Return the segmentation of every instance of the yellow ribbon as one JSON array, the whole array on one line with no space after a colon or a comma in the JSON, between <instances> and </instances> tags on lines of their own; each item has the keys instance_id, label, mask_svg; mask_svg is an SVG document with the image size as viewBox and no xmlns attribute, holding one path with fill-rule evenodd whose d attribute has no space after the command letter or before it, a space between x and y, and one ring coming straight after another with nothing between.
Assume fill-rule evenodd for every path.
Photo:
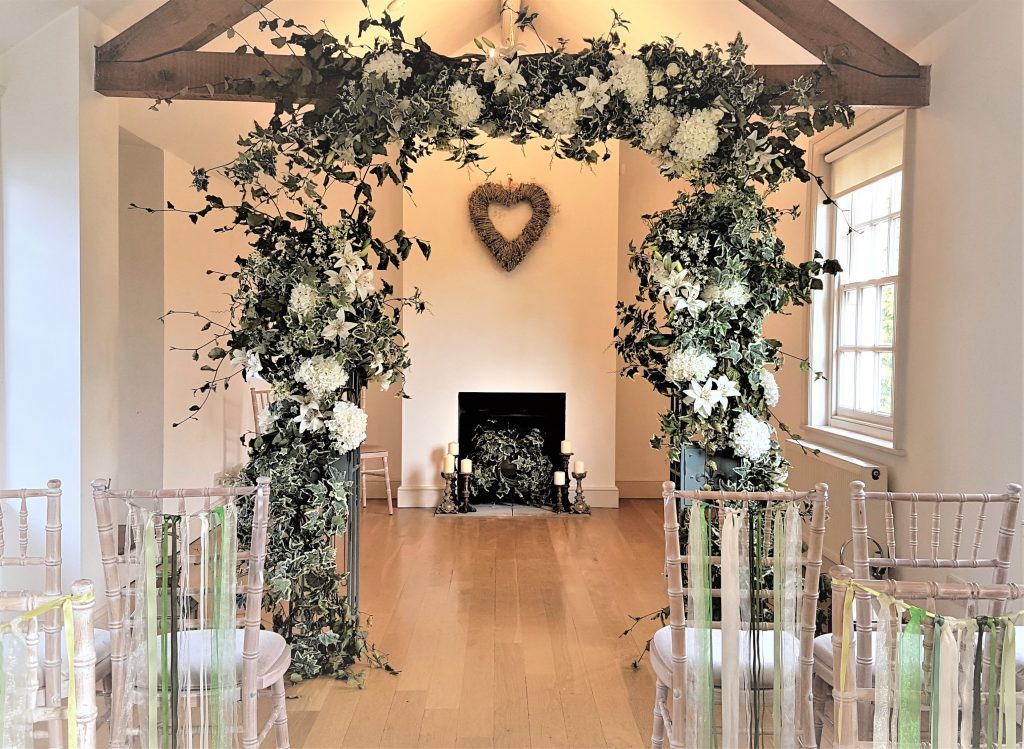
<instances>
[{"instance_id":1,"label":"yellow ribbon","mask_svg":"<svg viewBox=\"0 0 1024 749\"><path fill-rule=\"evenodd\" d=\"M70 594L52 600L18 616L10 622L4 624L0 631L6 631L13 628L14 624L34 619L59 607L63 610L63 620L68 667L68 705L67 709L68 725L68 739L69 749L77 749L78 745L77 726L77 700L74 667L74 635L73 604L91 601L95 598L93 593L85 594Z\"/></svg>"},{"instance_id":2,"label":"yellow ribbon","mask_svg":"<svg viewBox=\"0 0 1024 749\"><path fill-rule=\"evenodd\" d=\"M842 747L843 712L846 706L845 693L846 678L849 664L849 655L851 647L852 612L854 596L854 584L847 584L843 607L843 637L841 647L839 682L840 693L843 697L838 706L839 711L836 722L836 743Z\"/></svg>"}]
</instances>

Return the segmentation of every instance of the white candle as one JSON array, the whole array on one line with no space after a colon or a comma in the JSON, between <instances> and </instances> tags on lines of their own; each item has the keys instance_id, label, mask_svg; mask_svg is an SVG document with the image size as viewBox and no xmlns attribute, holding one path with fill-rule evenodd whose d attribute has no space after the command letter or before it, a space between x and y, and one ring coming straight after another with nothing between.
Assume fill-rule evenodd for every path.
<instances>
[{"instance_id":1,"label":"white candle","mask_svg":"<svg viewBox=\"0 0 1024 749\"><path fill-rule=\"evenodd\" d=\"M444 458L444 464L443 472L448 474L455 473L456 458L454 454L447 454Z\"/></svg>"},{"instance_id":2,"label":"white candle","mask_svg":"<svg viewBox=\"0 0 1024 749\"><path fill-rule=\"evenodd\" d=\"M585 462L577 460L574 464L574 473L579 474L583 474L585 471Z\"/></svg>"},{"instance_id":3,"label":"white candle","mask_svg":"<svg viewBox=\"0 0 1024 749\"><path fill-rule=\"evenodd\" d=\"M564 471L556 471L554 474L554 486L564 486L566 482L566 475Z\"/></svg>"},{"instance_id":4,"label":"white candle","mask_svg":"<svg viewBox=\"0 0 1024 749\"><path fill-rule=\"evenodd\" d=\"M563 440L560 444L560 453L564 455L570 454L573 452L572 447L572 443L567 440Z\"/></svg>"},{"instance_id":5,"label":"white candle","mask_svg":"<svg viewBox=\"0 0 1024 749\"><path fill-rule=\"evenodd\" d=\"M448 445L448 451L447 449L448 454L455 456L459 455L459 442L449 442Z\"/></svg>"},{"instance_id":6,"label":"white candle","mask_svg":"<svg viewBox=\"0 0 1024 749\"><path fill-rule=\"evenodd\" d=\"M472 474L472 461L467 458L463 458L460 463L460 473L465 474Z\"/></svg>"}]
</instances>

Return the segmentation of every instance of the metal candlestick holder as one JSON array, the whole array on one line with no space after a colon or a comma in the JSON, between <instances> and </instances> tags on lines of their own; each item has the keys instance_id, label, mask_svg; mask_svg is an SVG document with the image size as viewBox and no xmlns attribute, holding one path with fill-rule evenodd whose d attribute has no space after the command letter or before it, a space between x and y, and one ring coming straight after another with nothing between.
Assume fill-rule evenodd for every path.
<instances>
[{"instance_id":1,"label":"metal candlestick holder","mask_svg":"<svg viewBox=\"0 0 1024 749\"><path fill-rule=\"evenodd\" d=\"M585 500L582 484L583 480L587 477L587 472L579 473L572 472L572 478L576 480L575 498L574 502L570 505L569 511L574 514L591 514L591 509L589 505Z\"/></svg>"},{"instance_id":2,"label":"metal candlestick holder","mask_svg":"<svg viewBox=\"0 0 1024 749\"><path fill-rule=\"evenodd\" d=\"M471 474L467 473L463 473L459 475L461 482L461 490L462 504L458 511L462 513L476 512L477 510L470 502L470 484Z\"/></svg>"},{"instance_id":3,"label":"metal candlestick holder","mask_svg":"<svg viewBox=\"0 0 1024 749\"><path fill-rule=\"evenodd\" d=\"M565 496L563 496L557 486L556 488L556 497L559 501L558 508L553 510L556 512L568 511L568 482L570 474L570 470L571 460L574 453L561 453L562 465L563 472L565 473L567 483L565 486Z\"/></svg>"},{"instance_id":4,"label":"metal candlestick holder","mask_svg":"<svg viewBox=\"0 0 1024 749\"><path fill-rule=\"evenodd\" d=\"M449 473L443 472L441 474L444 480L443 497L436 509L434 514L454 514L459 512L459 508L455 501L456 493L456 481L458 474L454 472Z\"/></svg>"},{"instance_id":5,"label":"metal candlestick holder","mask_svg":"<svg viewBox=\"0 0 1024 749\"><path fill-rule=\"evenodd\" d=\"M557 514L566 511L567 493L567 485L554 485L554 495L552 511Z\"/></svg>"}]
</instances>

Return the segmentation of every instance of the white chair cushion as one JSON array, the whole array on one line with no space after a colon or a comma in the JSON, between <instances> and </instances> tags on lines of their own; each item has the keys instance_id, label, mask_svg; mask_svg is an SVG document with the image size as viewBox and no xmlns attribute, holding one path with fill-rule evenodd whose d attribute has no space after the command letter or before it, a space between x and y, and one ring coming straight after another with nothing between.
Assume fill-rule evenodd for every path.
<instances>
[{"instance_id":1,"label":"white chair cushion","mask_svg":"<svg viewBox=\"0 0 1024 749\"><path fill-rule=\"evenodd\" d=\"M96 678L104 678L111 670L110 662L111 644L109 631L102 629L94 629L94 644L96 655ZM43 686L44 680L44 673L45 641L42 631L40 631L37 650L39 683ZM62 681L66 681L68 677L68 661L66 651L66 639L62 629L59 638L60 642L61 674Z\"/></svg>"},{"instance_id":2,"label":"white chair cushion","mask_svg":"<svg viewBox=\"0 0 1024 749\"><path fill-rule=\"evenodd\" d=\"M213 656L213 630L188 630L177 634L178 646L178 667L179 683L184 690L189 682L195 687L205 686L205 679L209 677ZM290 648L282 636L273 631L259 630L257 668L257 686L262 690L277 682L286 673L291 661ZM236 679L240 682L242 673L244 630L238 629L235 633L235 663Z\"/></svg>"},{"instance_id":3,"label":"white chair cushion","mask_svg":"<svg viewBox=\"0 0 1024 749\"><path fill-rule=\"evenodd\" d=\"M658 630L651 643L651 661L659 680L666 685L672 685L671 666L672 661L671 628L667 626ZM756 633L759 639L760 661L760 678L758 686L771 687L774 682L774 633L770 630L760 630ZM715 686L721 686L721 631L714 628L711 633L712 666ZM693 645L693 629L686 631L686 645L689 652ZM794 654L798 652L799 643L798 639L783 632L783 636L792 641Z\"/></svg>"}]
</instances>

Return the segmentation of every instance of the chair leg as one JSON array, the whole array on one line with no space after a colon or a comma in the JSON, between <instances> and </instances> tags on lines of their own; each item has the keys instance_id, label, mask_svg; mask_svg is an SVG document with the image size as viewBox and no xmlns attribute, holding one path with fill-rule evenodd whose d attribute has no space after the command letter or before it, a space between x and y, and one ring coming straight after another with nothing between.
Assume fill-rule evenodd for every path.
<instances>
[{"instance_id":1,"label":"chair leg","mask_svg":"<svg viewBox=\"0 0 1024 749\"><path fill-rule=\"evenodd\" d=\"M283 677L279 681L274 684L272 688L272 693L275 715L274 724L277 749L289 749L290 745L288 731L288 719L287 715L285 685Z\"/></svg>"},{"instance_id":2,"label":"chair leg","mask_svg":"<svg viewBox=\"0 0 1024 749\"><path fill-rule=\"evenodd\" d=\"M831 689L819 676L815 675L812 681L813 709L813 726L816 745L820 746L824 722L825 711L828 709L829 696Z\"/></svg>"},{"instance_id":3,"label":"chair leg","mask_svg":"<svg viewBox=\"0 0 1024 749\"><path fill-rule=\"evenodd\" d=\"M393 515L392 491L391 487L389 469L388 457L386 454L383 458L384 474L387 500L388 502L388 509L389 515Z\"/></svg>"},{"instance_id":4,"label":"chair leg","mask_svg":"<svg viewBox=\"0 0 1024 749\"><path fill-rule=\"evenodd\" d=\"M657 680L655 701L653 713L654 716L651 743L652 749L662 749L665 733L665 722L662 707L667 697L668 687L659 680Z\"/></svg>"}]
</instances>

